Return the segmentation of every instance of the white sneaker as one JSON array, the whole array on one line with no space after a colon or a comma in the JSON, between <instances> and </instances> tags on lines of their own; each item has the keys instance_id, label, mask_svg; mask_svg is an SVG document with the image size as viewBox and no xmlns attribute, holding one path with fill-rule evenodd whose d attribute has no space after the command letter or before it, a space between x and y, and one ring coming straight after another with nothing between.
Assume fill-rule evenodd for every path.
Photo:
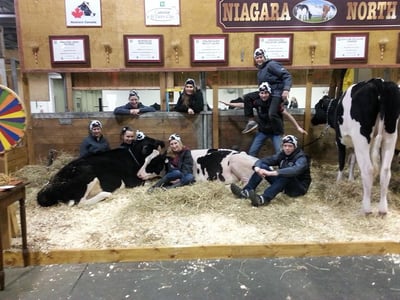
<instances>
[{"instance_id":1,"label":"white sneaker","mask_svg":"<svg viewBox=\"0 0 400 300\"><path fill-rule=\"evenodd\" d=\"M242 132L242 134L246 134L256 129L257 129L258 125L256 121L252 120L248 122L245 128Z\"/></svg>"}]
</instances>

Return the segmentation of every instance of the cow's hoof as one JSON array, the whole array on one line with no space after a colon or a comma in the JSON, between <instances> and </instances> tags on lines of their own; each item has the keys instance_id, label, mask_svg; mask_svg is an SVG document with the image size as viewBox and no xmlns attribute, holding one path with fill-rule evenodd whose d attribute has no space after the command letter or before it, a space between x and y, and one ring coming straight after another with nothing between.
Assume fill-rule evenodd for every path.
<instances>
[{"instance_id":1,"label":"cow's hoof","mask_svg":"<svg viewBox=\"0 0 400 300\"><path fill-rule=\"evenodd\" d=\"M383 212L379 211L378 214L379 217L385 217L387 214L387 212Z\"/></svg>"},{"instance_id":2,"label":"cow's hoof","mask_svg":"<svg viewBox=\"0 0 400 300\"><path fill-rule=\"evenodd\" d=\"M369 212L364 212L364 215L367 217L373 214L372 213L371 211L367 211Z\"/></svg>"},{"instance_id":3,"label":"cow's hoof","mask_svg":"<svg viewBox=\"0 0 400 300\"><path fill-rule=\"evenodd\" d=\"M75 201L74 200L70 200L67 205L70 207L74 206L75 205Z\"/></svg>"}]
</instances>

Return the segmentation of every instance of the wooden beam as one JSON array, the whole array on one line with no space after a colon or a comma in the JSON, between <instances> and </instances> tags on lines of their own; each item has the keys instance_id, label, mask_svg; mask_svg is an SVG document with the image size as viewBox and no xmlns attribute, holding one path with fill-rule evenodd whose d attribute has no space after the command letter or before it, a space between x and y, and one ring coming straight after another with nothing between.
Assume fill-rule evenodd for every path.
<instances>
[{"instance_id":1,"label":"wooden beam","mask_svg":"<svg viewBox=\"0 0 400 300\"><path fill-rule=\"evenodd\" d=\"M377 255L396 254L400 254L400 243L388 241L384 242L379 241L375 242L344 242L303 244L299 243L289 244L282 243L276 244L234 245L187 246L177 247L154 247L119 249L89 249L30 251L29 254L29 265L69 264L76 263L100 263L121 262L144 261L175 260L214 259L264 258L293 257L341 256ZM13 250L4 252L5 266L23 266L22 252Z\"/></svg>"}]
</instances>

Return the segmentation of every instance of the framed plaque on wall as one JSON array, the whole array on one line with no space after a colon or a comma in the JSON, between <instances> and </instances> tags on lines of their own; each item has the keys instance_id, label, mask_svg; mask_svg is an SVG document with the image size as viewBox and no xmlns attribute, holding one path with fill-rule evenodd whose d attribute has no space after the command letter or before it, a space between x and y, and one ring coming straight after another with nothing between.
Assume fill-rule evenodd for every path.
<instances>
[{"instance_id":1,"label":"framed plaque on wall","mask_svg":"<svg viewBox=\"0 0 400 300\"><path fill-rule=\"evenodd\" d=\"M398 39L397 54L397 64L400 64L400 34L399 32Z\"/></svg>"},{"instance_id":2,"label":"framed plaque on wall","mask_svg":"<svg viewBox=\"0 0 400 300\"><path fill-rule=\"evenodd\" d=\"M211 64L224 65L228 65L228 35L224 34L219 35L190 35L191 49L191 65L197 65L199 64L204 65Z\"/></svg>"},{"instance_id":3,"label":"framed plaque on wall","mask_svg":"<svg viewBox=\"0 0 400 300\"><path fill-rule=\"evenodd\" d=\"M331 34L331 63L334 64L357 63L367 63L368 59L368 33L342 33L338 34Z\"/></svg>"},{"instance_id":4,"label":"framed plaque on wall","mask_svg":"<svg viewBox=\"0 0 400 300\"><path fill-rule=\"evenodd\" d=\"M159 1L149 0L145 0L145 26L180 26L180 0L167 0Z\"/></svg>"},{"instance_id":5,"label":"framed plaque on wall","mask_svg":"<svg viewBox=\"0 0 400 300\"><path fill-rule=\"evenodd\" d=\"M161 66L164 64L163 49L163 35L124 35L124 42L125 62L126 66L143 65L154 65Z\"/></svg>"},{"instance_id":6,"label":"framed plaque on wall","mask_svg":"<svg viewBox=\"0 0 400 300\"><path fill-rule=\"evenodd\" d=\"M255 37L255 48L261 48L265 49L269 59L272 59L280 62L283 64L292 64L293 50L293 34L278 34L274 35L266 34L256 34Z\"/></svg>"},{"instance_id":7,"label":"framed plaque on wall","mask_svg":"<svg viewBox=\"0 0 400 300\"><path fill-rule=\"evenodd\" d=\"M51 63L53 67L90 67L90 55L89 40L89 36L85 35L80 36L49 36L50 49L51 59Z\"/></svg>"}]
</instances>

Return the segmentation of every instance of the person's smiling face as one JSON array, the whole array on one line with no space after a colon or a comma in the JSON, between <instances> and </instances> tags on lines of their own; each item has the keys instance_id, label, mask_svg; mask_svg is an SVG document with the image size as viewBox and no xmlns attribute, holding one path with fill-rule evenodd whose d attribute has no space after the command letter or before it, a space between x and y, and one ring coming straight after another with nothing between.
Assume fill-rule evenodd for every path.
<instances>
[{"instance_id":1,"label":"person's smiling face","mask_svg":"<svg viewBox=\"0 0 400 300\"><path fill-rule=\"evenodd\" d=\"M183 148L181 143L177 140L171 140L169 143L170 146L172 151L175 152L180 152L182 149Z\"/></svg>"}]
</instances>

